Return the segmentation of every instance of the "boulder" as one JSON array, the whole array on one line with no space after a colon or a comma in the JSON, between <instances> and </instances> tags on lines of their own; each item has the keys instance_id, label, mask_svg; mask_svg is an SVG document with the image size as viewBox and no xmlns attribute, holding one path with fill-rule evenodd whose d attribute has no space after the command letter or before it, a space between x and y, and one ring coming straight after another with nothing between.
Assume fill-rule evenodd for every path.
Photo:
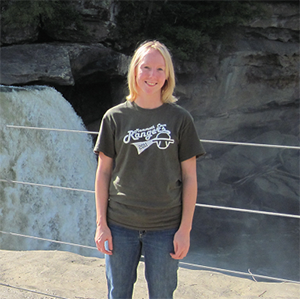
<instances>
[{"instance_id":1,"label":"boulder","mask_svg":"<svg viewBox=\"0 0 300 299\"><path fill-rule=\"evenodd\" d=\"M54 45L44 44L26 44L24 45L15 45L1 48L1 59L0 66L1 76L0 83L7 85L20 85L38 81L48 82L54 84L54 83L62 85L74 85L74 79L72 74L69 56L67 50L61 47L58 47Z\"/></svg>"},{"instance_id":2,"label":"boulder","mask_svg":"<svg viewBox=\"0 0 300 299\"><path fill-rule=\"evenodd\" d=\"M22 28L10 25L2 26L1 25L1 30L0 45L8 45L17 44L25 42L34 42L38 39L39 33L39 29L37 25L35 24L30 24Z\"/></svg>"},{"instance_id":3,"label":"boulder","mask_svg":"<svg viewBox=\"0 0 300 299\"><path fill-rule=\"evenodd\" d=\"M8 85L17 84L27 84L33 82L45 82L56 85L62 85L66 86L75 84L75 81L79 81L85 78L85 82L97 82L103 78L115 76L124 76L127 71L127 65L128 57L120 53L118 53L100 44L93 44L89 45L81 44L59 44L54 43L50 44L15 45L1 48L1 63L0 61L1 74L0 83Z\"/></svg>"}]
</instances>

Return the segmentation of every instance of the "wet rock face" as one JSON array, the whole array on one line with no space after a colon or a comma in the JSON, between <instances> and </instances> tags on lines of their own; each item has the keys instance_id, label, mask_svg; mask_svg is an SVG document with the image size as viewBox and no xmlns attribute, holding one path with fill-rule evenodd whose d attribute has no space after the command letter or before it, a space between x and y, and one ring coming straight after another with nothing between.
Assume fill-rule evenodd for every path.
<instances>
[{"instance_id":1,"label":"wet rock face","mask_svg":"<svg viewBox=\"0 0 300 299\"><path fill-rule=\"evenodd\" d=\"M282 16L276 8L277 15L272 17L273 23L255 23L241 31L235 33L235 50L221 59L212 59L206 71L200 70L195 76L191 76L186 84L179 86L183 104L193 115L201 139L257 143L266 144L299 146L299 19L295 21L296 12L281 6ZM198 202L209 204L299 215L299 150L258 147L236 146L204 143L208 155L198 163ZM206 264L227 268L229 264L234 269L244 271L249 267L255 272L270 276L270 268L275 276L299 279L299 245L299 220L279 217L214 210L197 207L196 209L192 234L193 243L191 252Z\"/></svg>"},{"instance_id":2,"label":"wet rock face","mask_svg":"<svg viewBox=\"0 0 300 299\"><path fill-rule=\"evenodd\" d=\"M266 28L276 31L277 37L266 34L257 35L258 22L235 34L235 44L236 50L222 59L212 61L207 72L199 73L190 80L189 87L184 86L182 94L187 100L183 104L193 115L201 138L206 139L276 144L281 145L299 145L299 53L298 40L295 36L295 29L294 16L297 12L293 10L288 6L281 6L282 15L274 16L272 25L266 21L260 25L261 33ZM226 198L225 202L233 200L240 206L255 206L259 209L276 210L290 213L297 212L299 196L298 189L299 169L298 151L286 149L270 149L253 147L217 145L207 144L208 155L201 164L199 174L199 180L200 190L206 192L207 201L214 201L210 195L210 190L219 190L216 202L220 203ZM214 168L213 177L210 181L201 174L211 173L211 168ZM288 32L293 37L283 41L282 36ZM294 160L294 169L288 166L290 159ZM273 11L280 11L272 7Z\"/></svg>"}]
</instances>

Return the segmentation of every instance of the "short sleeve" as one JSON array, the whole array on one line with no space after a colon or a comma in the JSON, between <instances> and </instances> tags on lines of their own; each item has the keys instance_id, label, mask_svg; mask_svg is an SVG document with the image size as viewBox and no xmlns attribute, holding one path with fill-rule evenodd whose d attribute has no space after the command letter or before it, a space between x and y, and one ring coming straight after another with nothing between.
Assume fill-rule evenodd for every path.
<instances>
[{"instance_id":1,"label":"short sleeve","mask_svg":"<svg viewBox=\"0 0 300 299\"><path fill-rule=\"evenodd\" d=\"M114 141L115 135L114 124L112 120L112 117L107 114L105 114L101 122L99 133L94 149L95 154L99 154L99 152L103 152L107 157L114 158L115 156L115 146Z\"/></svg>"},{"instance_id":2,"label":"short sleeve","mask_svg":"<svg viewBox=\"0 0 300 299\"><path fill-rule=\"evenodd\" d=\"M181 130L180 134L179 143L179 158L180 162L184 161L191 158L195 156L197 158L200 156L205 154L205 151L202 145L198 136L192 116L188 113L187 113L184 119Z\"/></svg>"}]
</instances>

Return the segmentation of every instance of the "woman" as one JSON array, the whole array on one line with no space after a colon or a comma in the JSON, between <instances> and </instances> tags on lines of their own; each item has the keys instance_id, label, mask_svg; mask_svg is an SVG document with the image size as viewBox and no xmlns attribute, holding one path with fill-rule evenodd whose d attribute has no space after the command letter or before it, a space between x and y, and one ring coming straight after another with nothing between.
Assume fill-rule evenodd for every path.
<instances>
[{"instance_id":1,"label":"woman","mask_svg":"<svg viewBox=\"0 0 300 299\"><path fill-rule=\"evenodd\" d=\"M173 95L175 84L175 76L172 60L168 49L158 41L150 41L142 44L135 52L129 67L128 78L129 95L126 102L116 106L107 111L103 118L94 152L98 153L98 165L95 182L97 225L95 240L98 250L105 254L109 298L131 298L136 277L136 270L142 253L145 261L145 272L150 298L172 298L177 285L177 277L178 261L186 256L189 249L191 228L197 194L196 157L204 154L190 114L175 103L177 99Z\"/></svg>"}]
</instances>

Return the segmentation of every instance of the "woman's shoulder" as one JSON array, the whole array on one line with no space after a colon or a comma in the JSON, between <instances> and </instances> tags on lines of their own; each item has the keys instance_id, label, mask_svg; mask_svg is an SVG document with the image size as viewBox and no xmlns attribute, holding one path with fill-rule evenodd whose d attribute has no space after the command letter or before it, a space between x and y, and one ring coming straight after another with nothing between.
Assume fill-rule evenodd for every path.
<instances>
[{"instance_id":1,"label":"woman's shoulder","mask_svg":"<svg viewBox=\"0 0 300 299\"><path fill-rule=\"evenodd\" d=\"M127 101L126 101L110 108L106 111L105 116L112 116L117 114L124 113L132 108L131 106L132 106L131 102Z\"/></svg>"},{"instance_id":2,"label":"woman's shoulder","mask_svg":"<svg viewBox=\"0 0 300 299\"><path fill-rule=\"evenodd\" d=\"M176 103L169 103L168 106L172 113L174 113L176 115L184 117L192 118L192 117L189 111L184 108L178 104Z\"/></svg>"}]
</instances>

